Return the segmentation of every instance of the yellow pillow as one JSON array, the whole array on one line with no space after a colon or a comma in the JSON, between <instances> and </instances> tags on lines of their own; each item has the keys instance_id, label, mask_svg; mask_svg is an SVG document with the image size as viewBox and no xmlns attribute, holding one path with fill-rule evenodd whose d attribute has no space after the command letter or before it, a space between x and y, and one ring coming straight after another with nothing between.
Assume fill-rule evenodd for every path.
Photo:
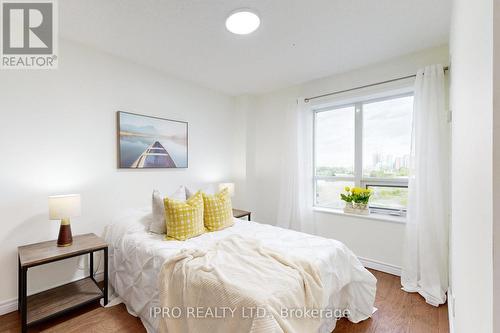
<instances>
[{"instance_id":1,"label":"yellow pillow","mask_svg":"<svg viewBox=\"0 0 500 333\"><path fill-rule=\"evenodd\" d=\"M204 209L203 197L200 191L198 192L186 201L181 201L173 199L167 198L164 199L164 204L165 208L167 233L166 238L168 239L183 240L197 236L205 232L203 219Z\"/></svg>"},{"instance_id":2,"label":"yellow pillow","mask_svg":"<svg viewBox=\"0 0 500 333\"><path fill-rule=\"evenodd\" d=\"M233 225L234 224L233 217L231 201L228 189L226 188L214 195L208 195L203 192L204 212L204 222L205 228L209 231L215 231L220 230Z\"/></svg>"}]
</instances>

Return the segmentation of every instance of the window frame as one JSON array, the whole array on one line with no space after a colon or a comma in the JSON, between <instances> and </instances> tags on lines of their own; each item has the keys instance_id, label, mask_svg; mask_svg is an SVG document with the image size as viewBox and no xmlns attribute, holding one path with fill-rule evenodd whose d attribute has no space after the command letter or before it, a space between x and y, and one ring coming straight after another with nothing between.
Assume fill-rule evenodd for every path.
<instances>
[{"instance_id":1,"label":"window frame","mask_svg":"<svg viewBox=\"0 0 500 333\"><path fill-rule=\"evenodd\" d=\"M322 206L317 204L317 184L318 180L335 181L352 181L356 187L368 188L369 186L392 187L408 188L408 177L404 178L385 178L363 177L363 139L364 135L363 118L363 105L378 102L405 97L414 96L414 90L409 90L402 93L389 92L379 97L370 98L370 97L361 98L348 102L335 103L312 109L313 115L313 164L313 207L318 208L331 209L330 207ZM350 177L340 176L320 176L316 175L316 144L317 122L317 113L326 112L340 109L348 107L354 107L355 128L354 133L354 176ZM385 208L370 205L369 207L374 211L372 213L402 216L406 216L406 209Z\"/></svg>"}]
</instances>

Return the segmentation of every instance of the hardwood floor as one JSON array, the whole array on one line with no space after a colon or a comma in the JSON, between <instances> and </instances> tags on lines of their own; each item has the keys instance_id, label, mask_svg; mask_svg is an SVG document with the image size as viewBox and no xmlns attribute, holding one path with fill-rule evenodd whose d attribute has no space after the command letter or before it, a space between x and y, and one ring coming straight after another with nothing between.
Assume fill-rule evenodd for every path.
<instances>
[{"instance_id":1,"label":"hardwood floor","mask_svg":"<svg viewBox=\"0 0 500 333\"><path fill-rule=\"evenodd\" d=\"M27 332L76 333L93 332L91 333L133 332L135 333L146 332L140 320L130 315L123 304L108 308L103 308L97 303L74 311L70 313L31 327ZM4 333L8 333L20 332L20 316L17 311L0 317L0 332Z\"/></svg>"},{"instance_id":2,"label":"hardwood floor","mask_svg":"<svg viewBox=\"0 0 500 333\"><path fill-rule=\"evenodd\" d=\"M414 293L410 294L401 290L400 278L396 276L372 270L370 270L376 277L378 281L377 286L377 292L375 306L379 309L371 318L355 325L344 318L338 322L334 333L407 333L449 333L448 308L446 304L437 308L427 304L421 296Z\"/></svg>"},{"instance_id":3,"label":"hardwood floor","mask_svg":"<svg viewBox=\"0 0 500 333\"><path fill-rule=\"evenodd\" d=\"M448 312L446 305L436 308L429 305L418 295L405 293L400 288L399 277L376 271L371 270L378 280L376 301L375 305L378 309L372 318L357 324L353 324L342 318L333 333L448 333ZM131 332L135 333L146 332L140 320L128 314L123 304L108 308L103 308L96 304L81 309L31 328L28 332L74 333L87 332L97 333L106 332ZM0 332L20 332L20 317L17 311L0 317Z\"/></svg>"}]
</instances>

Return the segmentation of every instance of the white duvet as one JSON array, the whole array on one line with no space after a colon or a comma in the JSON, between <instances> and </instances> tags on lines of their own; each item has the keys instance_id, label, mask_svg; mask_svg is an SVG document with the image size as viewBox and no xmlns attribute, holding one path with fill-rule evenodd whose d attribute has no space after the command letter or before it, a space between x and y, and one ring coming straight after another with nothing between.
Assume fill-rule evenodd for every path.
<instances>
[{"instance_id":1,"label":"white duvet","mask_svg":"<svg viewBox=\"0 0 500 333\"><path fill-rule=\"evenodd\" d=\"M307 261L317 269L322 283L323 301L322 308L349 310L349 321L358 322L371 316L376 292L376 278L365 269L353 253L342 242L267 225L235 219L234 226L221 231L208 233L186 241L165 241L162 236L146 232L151 217L149 209L130 211L107 228L105 237L110 246L109 255L109 264L110 282L116 293L121 297L130 313L140 317L148 332L159 332L160 318L151 315L153 307L160 307L159 292L159 274L165 262L179 255L181 251L196 249L205 250L213 246L218 241L232 235L239 235L248 239L257 239L266 247L280 253ZM336 318L328 315L321 318L320 332L331 332L335 326Z\"/></svg>"}]
</instances>

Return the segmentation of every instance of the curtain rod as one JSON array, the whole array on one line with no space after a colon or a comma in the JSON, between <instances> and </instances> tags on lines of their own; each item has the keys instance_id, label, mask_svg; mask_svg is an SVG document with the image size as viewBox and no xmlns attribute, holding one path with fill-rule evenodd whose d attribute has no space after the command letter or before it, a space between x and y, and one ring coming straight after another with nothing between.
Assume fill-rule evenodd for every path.
<instances>
[{"instance_id":1,"label":"curtain rod","mask_svg":"<svg viewBox=\"0 0 500 333\"><path fill-rule=\"evenodd\" d=\"M402 80L416 77L416 74L412 74L414 75L410 75L379 82L365 85L352 88L333 92L306 98L304 100L305 103L307 103L311 100L325 97L339 94L352 91L375 86L385 84ZM449 70L449 66L447 66L443 68L445 72Z\"/></svg>"}]
</instances>

